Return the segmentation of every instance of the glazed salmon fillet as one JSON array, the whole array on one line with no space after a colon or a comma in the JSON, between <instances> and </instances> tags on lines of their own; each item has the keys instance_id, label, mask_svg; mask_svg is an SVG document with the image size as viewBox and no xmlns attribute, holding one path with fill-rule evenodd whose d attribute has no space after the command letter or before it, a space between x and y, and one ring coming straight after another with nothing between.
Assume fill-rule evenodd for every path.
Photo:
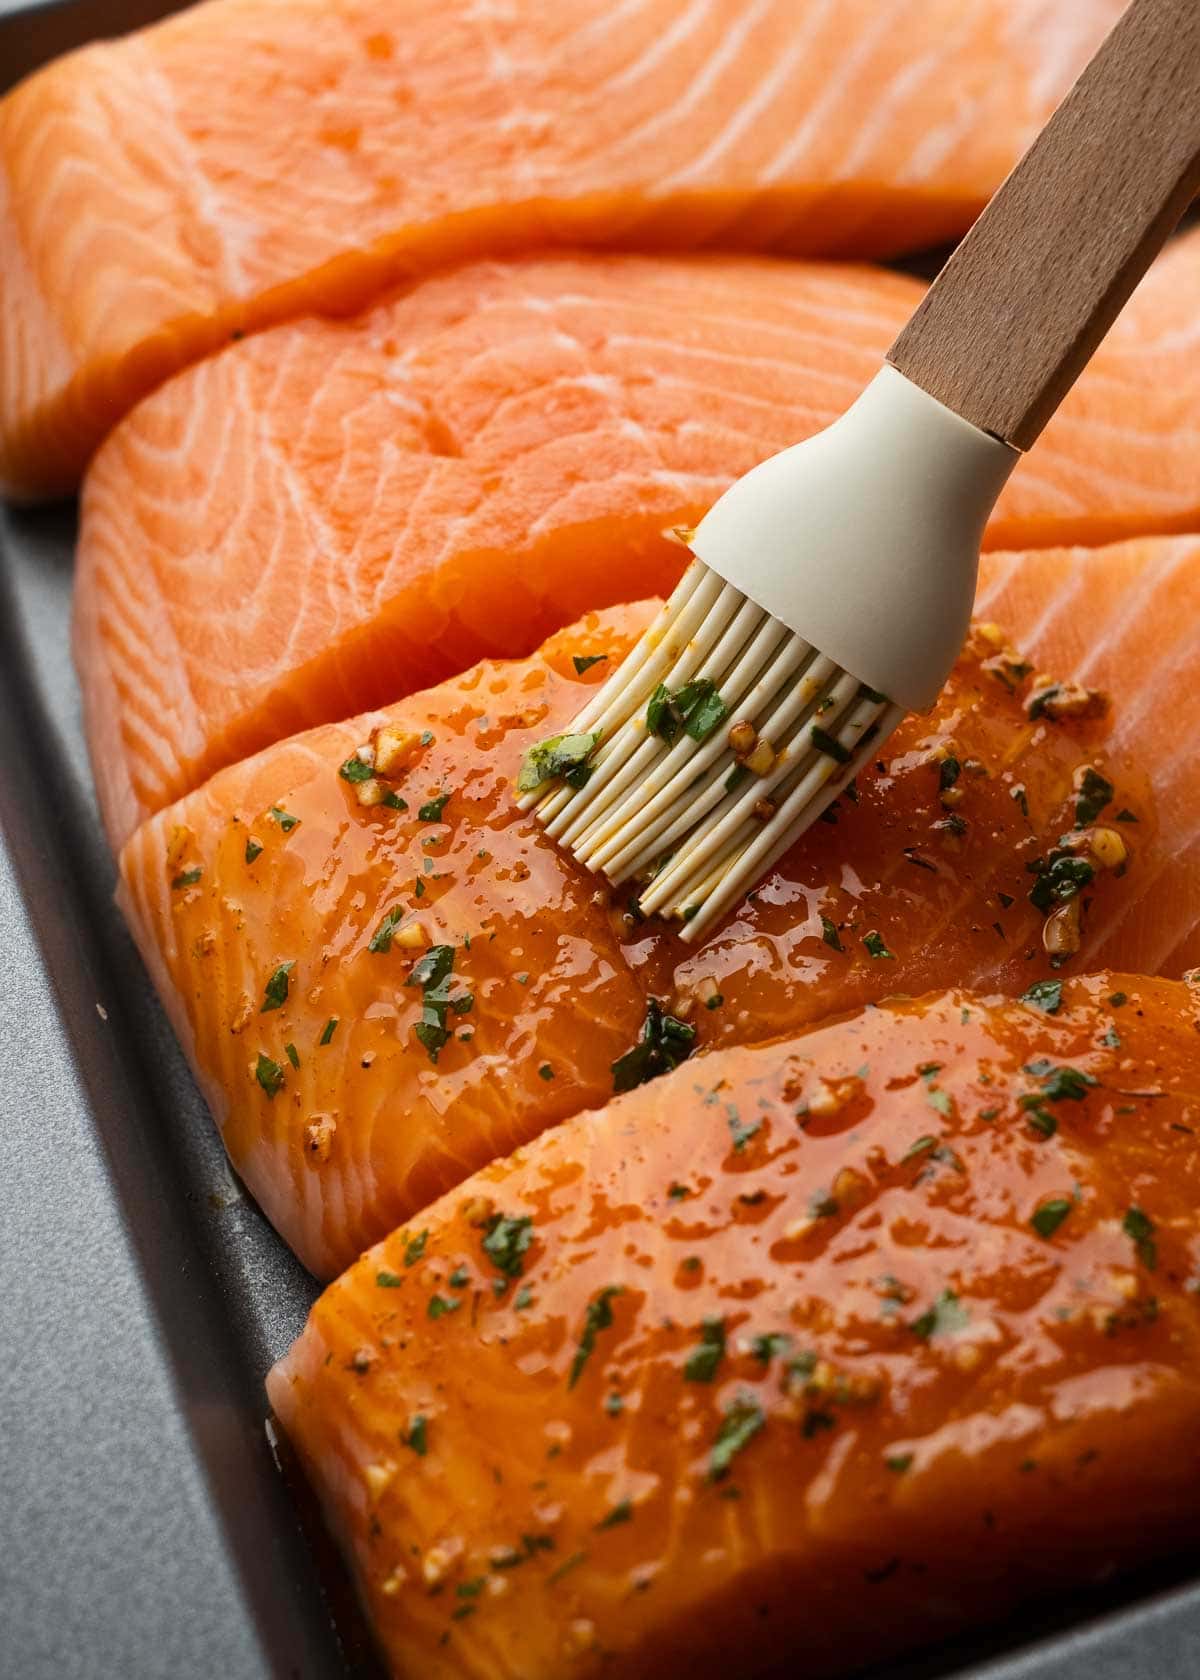
<instances>
[{"instance_id":1,"label":"glazed salmon fillet","mask_svg":"<svg viewBox=\"0 0 1200 1680\"><path fill-rule=\"evenodd\" d=\"M297 730L385 703L490 655L519 655L587 609L671 589L686 557L670 528L693 523L731 481L770 453L829 424L863 388L922 293L917 281L871 269L752 260L617 257L481 264L426 285L349 326L309 321L254 338L191 370L136 409L102 449L86 479L77 578L75 644L106 825L118 845L137 823L223 766ZM1017 546L1200 523L1194 405L1200 398L1200 338L1185 316L1200 286L1200 234L1165 257L1002 499L992 532Z\"/></svg>"},{"instance_id":2,"label":"glazed salmon fillet","mask_svg":"<svg viewBox=\"0 0 1200 1680\"><path fill-rule=\"evenodd\" d=\"M1055 1013L962 990L888 1004L770 1046L722 1049L557 1130L474 1176L368 1252L317 1301L301 1338L268 1378L269 1395L345 1549L391 1674L443 1680L553 1680L790 1672L789 1658L818 1680L903 1651L1196 1539L1200 1464L1200 1316L1196 1208L1200 1192L1200 1018L1195 994L1179 983L1104 972L1065 982Z\"/></svg>"},{"instance_id":3,"label":"glazed salmon fillet","mask_svg":"<svg viewBox=\"0 0 1200 1680\"><path fill-rule=\"evenodd\" d=\"M614 1062L629 1067L788 1032L887 995L964 983L1017 994L1056 977L1044 946L1047 918L1086 907L1073 960L1179 971L1198 959L1196 825L1187 760L1174 747L1194 729L1195 698L1175 697L1169 748L1155 749L1153 684L1124 718L1055 717L1035 672L990 626L976 631L932 716L905 722L876 763L698 948L629 911L629 889L613 893L558 849L513 801L513 776L527 748L562 729L650 619L651 604L591 615L524 662L480 664L461 677L379 712L305 733L226 770L139 828L121 855L121 904L240 1174L283 1236L312 1270L326 1277L472 1171L581 1109L601 1107L614 1093ZM1072 596L1071 630L1102 646L1139 576L1144 634L1178 616L1173 603L1200 580L1200 543L1149 544L1085 555L1035 554L1021 563L1042 576L1041 593L990 568L991 602L1041 617L1039 659L1065 644L1052 623L1055 595ZM1131 641L1116 644L1118 674L1134 659L1175 693L1188 640L1177 630L1150 665ZM358 749L385 727L402 757L388 779L367 777ZM1101 580L1094 592L1073 589L1083 573ZM1078 874L1077 845L1097 863ZM1144 580L1157 565L1163 601Z\"/></svg>"},{"instance_id":4,"label":"glazed salmon fillet","mask_svg":"<svg viewBox=\"0 0 1200 1680\"><path fill-rule=\"evenodd\" d=\"M567 243L631 248L720 246L835 255L882 255L936 244L963 231L1037 131L1123 8L1113 0L847 0L557 0L553 6L464 0L211 0L120 42L89 46L35 74L0 105L0 483L24 496L67 490L111 424L159 381L242 332L307 313L351 313L396 280L481 254Z\"/></svg>"}]
</instances>

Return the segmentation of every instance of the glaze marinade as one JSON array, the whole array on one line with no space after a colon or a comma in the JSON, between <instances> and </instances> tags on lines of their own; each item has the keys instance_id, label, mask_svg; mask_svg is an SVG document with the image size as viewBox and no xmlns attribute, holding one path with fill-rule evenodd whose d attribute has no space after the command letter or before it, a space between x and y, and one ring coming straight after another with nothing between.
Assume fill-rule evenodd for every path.
<instances>
[{"instance_id":1,"label":"glaze marinade","mask_svg":"<svg viewBox=\"0 0 1200 1680\"><path fill-rule=\"evenodd\" d=\"M1029 901L1039 867L1068 831L1082 832L1081 778L1100 774L1110 790L1100 815L1128 840L1129 864L1089 882L1084 953L1113 931L1128 943L1157 835L1144 769L1107 745L1108 720L1031 717L1036 675L993 631L973 638L930 718L909 720L827 823L818 824L697 951L656 922L638 923L627 904L558 849L513 802L513 775L526 747L560 730L649 619L648 604L593 615L523 662L489 663L384 712L299 736L226 771L140 828L122 855L122 902L240 1173L286 1239L319 1275L330 1275L461 1178L556 1122L613 1096L613 1064L638 1043L652 997L690 1026L699 1052L792 1030L871 999L971 980L1017 993L1054 972L1041 942L1046 913ZM364 806L344 770L375 727L389 722L408 734L410 753L387 789L401 803Z\"/></svg>"},{"instance_id":2,"label":"glaze marinade","mask_svg":"<svg viewBox=\"0 0 1200 1680\"><path fill-rule=\"evenodd\" d=\"M872 1008L793 1040L719 1051L551 1132L458 1187L368 1253L318 1301L302 1338L269 1378L270 1396L347 1546L385 1653L396 1674L479 1679L760 1673L794 1652L807 1675L831 1674L957 1628L1047 1588L1096 1579L1169 1544L1195 1543L1200 1462L1200 1250L1194 1214L1200 1192L1200 1044L1196 997L1185 985L1103 972L1067 982L1038 1006L958 991Z\"/></svg>"}]
</instances>

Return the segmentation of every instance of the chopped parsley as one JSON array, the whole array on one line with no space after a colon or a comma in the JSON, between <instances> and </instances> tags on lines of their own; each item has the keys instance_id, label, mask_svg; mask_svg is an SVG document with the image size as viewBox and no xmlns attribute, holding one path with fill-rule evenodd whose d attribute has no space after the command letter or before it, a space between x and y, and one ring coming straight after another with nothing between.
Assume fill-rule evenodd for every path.
<instances>
[{"instance_id":1,"label":"chopped parsley","mask_svg":"<svg viewBox=\"0 0 1200 1680\"><path fill-rule=\"evenodd\" d=\"M403 919L404 911L402 906L397 905L387 912L378 925L368 944L368 951L379 954L385 954L390 951L393 937Z\"/></svg>"},{"instance_id":2,"label":"chopped parsley","mask_svg":"<svg viewBox=\"0 0 1200 1680\"><path fill-rule=\"evenodd\" d=\"M911 1323L910 1327L915 1334L926 1342L937 1336L953 1334L965 1328L969 1322L969 1311L962 1306L956 1293L949 1289L942 1291L928 1310Z\"/></svg>"},{"instance_id":3,"label":"chopped parsley","mask_svg":"<svg viewBox=\"0 0 1200 1680\"><path fill-rule=\"evenodd\" d=\"M1135 1205L1129 1207L1122 1221L1122 1230L1134 1243L1138 1259L1150 1271L1156 1270L1157 1260L1157 1246L1154 1239L1155 1227L1153 1222L1143 1210Z\"/></svg>"},{"instance_id":4,"label":"chopped parsley","mask_svg":"<svg viewBox=\"0 0 1200 1680\"><path fill-rule=\"evenodd\" d=\"M374 772L373 766L367 763L355 754L342 763L339 769L339 776L350 784L357 784L372 779Z\"/></svg>"},{"instance_id":5,"label":"chopped parsley","mask_svg":"<svg viewBox=\"0 0 1200 1680\"><path fill-rule=\"evenodd\" d=\"M902 1474L908 1471L914 1460L914 1453L907 1453L898 1455L887 1456L884 1461L887 1469L895 1474Z\"/></svg>"},{"instance_id":6,"label":"chopped parsley","mask_svg":"<svg viewBox=\"0 0 1200 1680\"><path fill-rule=\"evenodd\" d=\"M466 1266L460 1264L449 1275L448 1282L451 1288L462 1288L468 1283L470 1274Z\"/></svg>"},{"instance_id":7,"label":"chopped parsley","mask_svg":"<svg viewBox=\"0 0 1200 1680\"><path fill-rule=\"evenodd\" d=\"M735 764L726 777L724 783L725 790L732 793L746 778L749 773L744 765Z\"/></svg>"},{"instance_id":8,"label":"chopped parsley","mask_svg":"<svg viewBox=\"0 0 1200 1680\"><path fill-rule=\"evenodd\" d=\"M1028 820L1029 816L1027 793L1024 784L1016 784L1010 791L1010 796L1018 805L1024 817Z\"/></svg>"},{"instance_id":9,"label":"chopped parsley","mask_svg":"<svg viewBox=\"0 0 1200 1680\"><path fill-rule=\"evenodd\" d=\"M1026 867L1038 876L1029 894L1029 901L1043 913L1052 910L1056 904L1066 903L1078 895L1094 878L1094 866L1085 858L1060 849L1054 849L1045 860L1036 860Z\"/></svg>"},{"instance_id":10,"label":"chopped parsley","mask_svg":"<svg viewBox=\"0 0 1200 1680\"><path fill-rule=\"evenodd\" d=\"M534 1298L532 1289L526 1284L517 1293L513 1302L513 1310L518 1311L526 1310L533 1304Z\"/></svg>"},{"instance_id":11,"label":"chopped parsley","mask_svg":"<svg viewBox=\"0 0 1200 1680\"><path fill-rule=\"evenodd\" d=\"M620 1416L624 1408L624 1399L618 1392L610 1392L604 1399L604 1410L608 1416L613 1417Z\"/></svg>"},{"instance_id":12,"label":"chopped parsley","mask_svg":"<svg viewBox=\"0 0 1200 1680\"><path fill-rule=\"evenodd\" d=\"M691 1352L684 1365L683 1374L686 1380L700 1382L711 1382L725 1354L726 1334L723 1318L707 1318L702 1322L700 1345Z\"/></svg>"},{"instance_id":13,"label":"chopped parsley","mask_svg":"<svg viewBox=\"0 0 1200 1680\"><path fill-rule=\"evenodd\" d=\"M606 652L597 655L587 656L573 655L573 663L576 673L581 675L595 665L610 657Z\"/></svg>"},{"instance_id":14,"label":"chopped parsley","mask_svg":"<svg viewBox=\"0 0 1200 1680\"><path fill-rule=\"evenodd\" d=\"M953 787L958 781L961 774L961 763L955 756L948 756L939 762L939 791L945 791Z\"/></svg>"},{"instance_id":15,"label":"chopped parsley","mask_svg":"<svg viewBox=\"0 0 1200 1680\"><path fill-rule=\"evenodd\" d=\"M785 1353L791 1344L791 1337L783 1333L766 1333L754 1336L751 1343L751 1351L754 1357L764 1364L769 1364L774 1355Z\"/></svg>"},{"instance_id":16,"label":"chopped parsley","mask_svg":"<svg viewBox=\"0 0 1200 1680\"><path fill-rule=\"evenodd\" d=\"M396 1273L384 1269L377 1272L375 1281L378 1288L396 1288L402 1286L404 1279Z\"/></svg>"},{"instance_id":17,"label":"chopped parsley","mask_svg":"<svg viewBox=\"0 0 1200 1680\"><path fill-rule=\"evenodd\" d=\"M252 864L263 851L263 846L251 835L247 840L244 853L245 863Z\"/></svg>"},{"instance_id":18,"label":"chopped parsley","mask_svg":"<svg viewBox=\"0 0 1200 1680\"><path fill-rule=\"evenodd\" d=\"M1112 800L1114 793L1113 785L1091 766L1084 769L1077 792L1075 808L1075 828L1082 829L1093 823L1102 811Z\"/></svg>"},{"instance_id":19,"label":"chopped parsley","mask_svg":"<svg viewBox=\"0 0 1200 1680\"><path fill-rule=\"evenodd\" d=\"M552 778L563 777L572 787L583 787L588 775L587 761L600 741L600 731L591 733L568 733L550 737L529 748L525 754L516 784L519 793L531 792Z\"/></svg>"},{"instance_id":20,"label":"chopped parsley","mask_svg":"<svg viewBox=\"0 0 1200 1680\"><path fill-rule=\"evenodd\" d=\"M300 824L301 819L276 806L272 806L268 812L269 819L276 823L285 834Z\"/></svg>"},{"instance_id":21,"label":"chopped parsley","mask_svg":"<svg viewBox=\"0 0 1200 1680\"><path fill-rule=\"evenodd\" d=\"M1116 814L1116 821L1123 823L1131 823L1136 824L1139 820L1135 814L1127 808L1123 808Z\"/></svg>"},{"instance_id":22,"label":"chopped parsley","mask_svg":"<svg viewBox=\"0 0 1200 1680\"><path fill-rule=\"evenodd\" d=\"M451 790L439 794L419 807L417 814L419 821L433 823L442 821L444 808L452 796Z\"/></svg>"},{"instance_id":23,"label":"chopped parsley","mask_svg":"<svg viewBox=\"0 0 1200 1680\"><path fill-rule=\"evenodd\" d=\"M1060 1008L1062 997L1062 982L1054 980L1043 980L1034 983L1022 994L1019 1001L1048 1014L1056 1014Z\"/></svg>"},{"instance_id":24,"label":"chopped parsley","mask_svg":"<svg viewBox=\"0 0 1200 1680\"><path fill-rule=\"evenodd\" d=\"M605 1530L627 1522L632 1519L633 1511L632 1501L626 1499L621 1501L608 1512L606 1516L595 1525L597 1531Z\"/></svg>"},{"instance_id":25,"label":"chopped parsley","mask_svg":"<svg viewBox=\"0 0 1200 1680\"><path fill-rule=\"evenodd\" d=\"M640 1040L634 1047L611 1064L614 1093L623 1093L672 1070L690 1055L696 1039L695 1027L664 1012L658 999L649 998Z\"/></svg>"},{"instance_id":26,"label":"chopped parsley","mask_svg":"<svg viewBox=\"0 0 1200 1680\"><path fill-rule=\"evenodd\" d=\"M649 733L657 736L669 745L675 741L681 730L698 742L703 742L728 717L727 709L714 683L708 678L694 678L673 694L663 684L659 684L651 697L646 714L646 726Z\"/></svg>"},{"instance_id":27,"label":"chopped parsley","mask_svg":"<svg viewBox=\"0 0 1200 1680\"><path fill-rule=\"evenodd\" d=\"M408 810L408 804L406 800L393 790L389 789L385 792L381 803L386 807L403 812Z\"/></svg>"},{"instance_id":28,"label":"chopped parsley","mask_svg":"<svg viewBox=\"0 0 1200 1680\"><path fill-rule=\"evenodd\" d=\"M585 1561L587 1557L587 1552L580 1550L570 1556L547 1577L547 1584L555 1584L569 1572Z\"/></svg>"},{"instance_id":29,"label":"chopped parsley","mask_svg":"<svg viewBox=\"0 0 1200 1680\"><path fill-rule=\"evenodd\" d=\"M1032 1215L1030 1223L1036 1232L1045 1239L1051 1238L1057 1231L1071 1211L1072 1203L1068 1198L1056 1197L1041 1204Z\"/></svg>"},{"instance_id":30,"label":"chopped parsley","mask_svg":"<svg viewBox=\"0 0 1200 1680\"><path fill-rule=\"evenodd\" d=\"M267 982L264 993L264 1000L259 1013L264 1013L280 1008L287 1000L289 993L289 976L296 963L294 959L280 964L271 975Z\"/></svg>"},{"instance_id":31,"label":"chopped parsley","mask_svg":"<svg viewBox=\"0 0 1200 1680\"><path fill-rule=\"evenodd\" d=\"M201 879L203 872L201 867L197 866L177 874L170 883L173 890L184 888L195 884Z\"/></svg>"},{"instance_id":32,"label":"chopped parsley","mask_svg":"<svg viewBox=\"0 0 1200 1680\"><path fill-rule=\"evenodd\" d=\"M540 1065L538 1069L538 1074L541 1079L548 1082L553 1080L555 1076L554 1070L551 1064L547 1062Z\"/></svg>"},{"instance_id":33,"label":"chopped parsley","mask_svg":"<svg viewBox=\"0 0 1200 1680\"><path fill-rule=\"evenodd\" d=\"M614 1321L611 1300L624 1292L624 1285L608 1285L601 1289L587 1305L583 1326L568 1377L568 1389L574 1389L595 1347L597 1333L612 1326Z\"/></svg>"},{"instance_id":34,"label":"chopped parsley","mask_svg":"<svg viewBox=\"0 0 1200 1680\"><path fill-rule=\"evenodd\" d=\"M822 914L820 918L822 927L822 938L824 942L837 952L844 952L845 948L840 939L836 925L830 918Z\"/></svg>"},{"instance_id":35,"label":"chopped parsley","mask_svg":"<svg viewBox=\"0 0 1200 1680\"><path fill-rule=\"evenodd\" d=\"M687 1198L691 1193L690 1189L685 1185L678 1183L672 1183L668 1190L667 1195L670 1200L681 1200Z\"/></svg>"},{"instance_id":36,"label":"chopped parsley","mask_svg":"<svg viewBox=\"0 0 1200 1680\"><path fill-rule=\"evenodd\" d=\"M285 1046L285 1052L293 1068L298 1070L300 1065L300 1061L298 1052L294 1043L288 1042Z\"/></svg>"},{"instance_id":37,"label":"chopped parsley","mask_svg":"<svg viewBox=\"0 0 1200 1680\"><path fill-rule=\"evenodd\" d=\"M451 1296L444 1297L436 1293L430 1296L427 1306L427 1314L430 1319L438 1319L458 1309L462 1303L461 1297Z\"/></svg>"},{"instance_id":38,"label":"chopped parsley","mask_svg":"<svg viewBox=\"0 0 1200 1680\"><path fill-rule=\"evenodd\" d=\"M416 1262L422 1258L425 1252L429 1233L426 1227L415 1237L407 1240L404 1255L404 1264L406 1268L411 1268Z\"/></svg>"},{"instance_id":39,"label":"chopped parsley","mask_svg":"<svg viewBox=\"0 0 1200 1680\"><path fill-rule=\"evenodd\" d=\"M852 751L817 725L813 725L810 732L812 743L817 751L843 765L849 763L853 756Z\"/></svg>"},{"instance_id":40,"label":"chopped parsley","mask_svg":"<svg viewBox=\"0 0 1200 1680\"><path fill-rule=\"evenodd\" d=\"M1109 995L1108 1002L1114 1008L1119 1008L1124 1006L1127 1002L1127 994L1119 991Z\"/></svg>"},{"instance_id":41,"label":"chopped parsley","mask_svg":"<svg viewBox=\"0 0 1200 1680\"><path fill-rule=\"evenodd\" d=\"M255 1077L268 1098L273 1098L284 1085L284 1073L279 1065L264 1054L259 1052L255 1068Z\"/></svg>"},{"instance_id":42,"label":"chopped parsley","mask_svg":"<svg viewBox=\"0 0 1200 1680\"><path fill-rule=\"evenodd\" d=\"M1043 1079L1043 1095L1050 1101L1082 1100L1086 1097L1088 1089L1097 1086L1096 1078L1070 1066L1053 1066L1036 1063L1028 1066L1026 1071L1035 1072Z\"/></svg>"},{"instance_id":43,"label":"chopped parsley","mask_svg":"<svg viewBox=\"0 0 1200 1680\"><path fill-rule=\"evenodd\" d=\"M329 1017L323 1029L318 1042L320 1046L327 1046L331 1041L339 1024L339 1017Z\"/></svg>"},{"instance_id":44,"label":"chopped parsley","mask_svg":"<svg viewBox=\"0 0 1200 1680\"><path fill-rule=\"evenodd\" d=\"M425 1456L428 1450L427 1431L427 1418L422 1414L416 1414L410 1421L408 1427L401 1435L401 1443L420 1456Z\"/></svg>"},{"instance_id":45,"label":"chopped parsley","mask_svg":"<svg viewBox=\"0 0 1200 1680\"><path fill-rule=\"evenodd\" d=\"M733 1460L765 1426L765 1416L756 1399L750 1393L742 1393L734 1399L726 1410L709 1457L709 1480L717 1481L726 1475Z\"/></svg>"},{"instance_id":46,"label":"chopped parsley","mask_svg":"<svg viewBox=\"0 0 1200 1680\"><path fill-rule=\"evenodd\" d=\"M894 954L887 948L882 936L875 930L868 932L861 941L873 959L895 960Z\"/></svg>"},{"instance_id":47,"label":"chopped parsley","mask_svg":"<svg viewBox=\"0 0 1200 1680\"><path fill-rule=\"evenodd\" d=\"M934 1150L937 1146L937 1139L932 1135L925 1135L912 1144L901 1158L901 1164Z\"/></svg>"},{"instance_id":48,"label":"chopped parsley","mask_svg":"<svg viewBox=\"0 0 1200 1680\"><path fill-rule=\"evenodd\" d=\"M747 1144L761 1129L762 1121L760 1117L749 1121L743 1121L736 1107L730 1103L727 1112L728 1123L735 1152L741 1153Z\"/></svg>"},{"instance_id":49,"label":"chopped parsley","mask_svg":"<svg viewBox=\"0 0 1200 1680\"><path fill-rule=\"evenodd\" d=\"M496 1213L489 1222L482 1243L482 1248L499 1272L509 1278L521 1276L523 1269L523 1259L533 1241L533 1221L531 1216L514 1217Z\"/></svg>"},{"instance_id":50,"label":"chopped parsley","mask_svg":"<svg viewBox=\"0 0 1200 1680\"><path fill-rule=\"evenodd\" d=\"M406 984L421 987L423 1001L422 1018L414 1027L415 1036L425 1048L431 1062L436 1064L439 1051L452 1035L446 1024L447 1011L451 1006L449 990L453 978L454 946L438 945L429 948L415 964Z\"/></svg>"}]
</instances>

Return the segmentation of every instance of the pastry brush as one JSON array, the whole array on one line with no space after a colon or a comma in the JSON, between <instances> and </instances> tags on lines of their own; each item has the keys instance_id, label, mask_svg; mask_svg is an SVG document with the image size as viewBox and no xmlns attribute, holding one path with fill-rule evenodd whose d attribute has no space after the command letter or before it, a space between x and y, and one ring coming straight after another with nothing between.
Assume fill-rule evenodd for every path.
<instances>
[{"instance_id":1,"label":"pastry brush","mask_svg":"<svg viewBox=\"0 0 1200 1680\"><path fill-rule=\"evenodd\" d=\"M695 557L656 620L565 732L527 753L518 782L518 798L579 861L615 882L638 880L640 910L681 919L683 939L695 939L753 885L873 758L906 713L930 709L962 646L973 604L981 538L993 505L1014 467L1064 397L1200 185L1200 7L1195 0L1134 0L1050 121L953 255L856 403L828 429L762 463L733 485L685 539Z\"/></svg>"}]
</instances>

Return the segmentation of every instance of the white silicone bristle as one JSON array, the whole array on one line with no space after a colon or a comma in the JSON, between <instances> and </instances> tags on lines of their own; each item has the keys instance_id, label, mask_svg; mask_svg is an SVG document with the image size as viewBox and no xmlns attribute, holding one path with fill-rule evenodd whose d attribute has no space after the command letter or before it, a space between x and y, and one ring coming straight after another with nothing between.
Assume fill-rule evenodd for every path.
<instances>
[{"instance_id":1,"label":"white silicone bristle","mask_svg":"<svg viewBox=\"0 0 1200 1680\"><path fill-rule=\"evenodd\" d=\"M654 622L565 733L600 733L581 786L549 783L520 798L522 808L534 808L549 832L584 864L615 882L641 879L640 909L680 920L682 938L693 941L748 890L854 777L903 716L903 710L869 689L696 560ZM673 696L691 683L720 698L722 718L698 739L683 726L672 741L650 731L646 713L660 684Z\"/></svg>"}]
</instances>

